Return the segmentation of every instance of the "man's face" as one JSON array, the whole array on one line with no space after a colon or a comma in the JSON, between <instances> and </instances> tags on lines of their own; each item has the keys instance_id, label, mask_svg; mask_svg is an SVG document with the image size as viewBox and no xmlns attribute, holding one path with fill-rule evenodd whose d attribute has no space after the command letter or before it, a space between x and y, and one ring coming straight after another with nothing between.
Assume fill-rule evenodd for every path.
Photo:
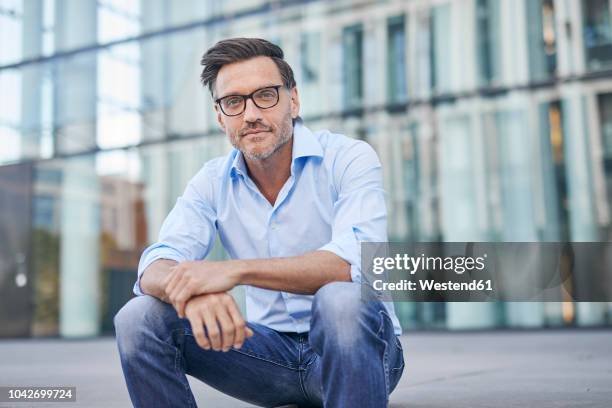
<instances>
[{"instance_id":1,"label":"man's face","mask_svg":"<svg viewBox=\"0 0 612 408\"><path fill-rule=\"evenodd\" d=\"M293 130L292 119L297 117L299 113L299 101L296 87L289 91L285 86L278 88L279 98L279 103L272 107L267 109L258 108L251 99L247 99L245 110L242 114L235 116L226 116L216 103L215 107L218 122L229 138L232 145L243 153L248 160L264 160L270 157L287 143L291 138ZM215 99L230 95L247 95L261 88L283 84L282 78L276 65L270 57L256 57L251 59L223 66L217 76L215 86Z\"/></svg>"}]
</instances>

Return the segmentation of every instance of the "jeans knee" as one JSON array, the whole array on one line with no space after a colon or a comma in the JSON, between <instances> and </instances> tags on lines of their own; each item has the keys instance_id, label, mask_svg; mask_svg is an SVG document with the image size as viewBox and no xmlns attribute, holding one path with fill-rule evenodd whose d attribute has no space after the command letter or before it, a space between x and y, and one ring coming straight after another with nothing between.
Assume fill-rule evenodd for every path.
<instances>
[{"instance_id":1,"label":"jeans knee","mask_svg":"<svg viewBox=\"0 0 612 408\"><path fill-rule=\"evenodd\" d=\"M120 352L128 354L139 349L139 343L144 340L147 334L151 334L160 333L172 318L173 307L152 296L145 295L133 298L124 305L114 317L114 323L117 341L119 346ZM177 319L176 312L173 316Z\"/></svg>"},{"instance_id":2,"label":"jeans knee","mask_svg":"<svg viewBox=\"0 0 612 408\"><path fill-rule=\"evenodd\" d=\"M320 314L322 317L330 319L335 322L354 315L358 312L361 306L361 301L360 284L351 282L332 282L321 287L316 293L313 300L313 314Z\"/></svg>"},{"instance_id":3,"label":"jeans knee","mask_svg":"<svg viewBox=\"0 0 612 408\"><path fill-rule=\"evenodd\" d=\"M324 336L326 340L333 340L348 346L359 338L360 323L363 307L363 303L361 297L361 284L350 282L332 282L321 287L316 293L313 300L312 313L311 332L316 341L318 337Z\"/></svg>"}]
</instances>

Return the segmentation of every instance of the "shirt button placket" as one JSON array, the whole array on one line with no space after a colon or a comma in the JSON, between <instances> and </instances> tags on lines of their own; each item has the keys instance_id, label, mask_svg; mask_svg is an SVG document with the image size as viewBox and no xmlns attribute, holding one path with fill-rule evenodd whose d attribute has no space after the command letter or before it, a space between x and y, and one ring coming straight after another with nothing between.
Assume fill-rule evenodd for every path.
<instances>
[{"instance_id":1,"label":"shirt button placket","mask_svg":"<svg viewBox=\"0 0 612 408\"><path fill-rule=\"evenodd\" d=\"M275 220L275 217L273 212L269 218L268 240L269 248L269 252L272 257L278 256L275 251L276 245L275 245L277 238L276 234L275 234L277 227Z\"/></svg>"}]
</instances>

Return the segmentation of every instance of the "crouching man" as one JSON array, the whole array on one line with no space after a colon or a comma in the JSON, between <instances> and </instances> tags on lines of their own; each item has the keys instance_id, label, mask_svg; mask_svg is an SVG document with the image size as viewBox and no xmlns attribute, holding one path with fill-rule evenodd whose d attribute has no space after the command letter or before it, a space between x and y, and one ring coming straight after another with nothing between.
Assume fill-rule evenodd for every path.
<instances>
[{"instance_id":1,"label":"crouching man","mask_svg":"<svg viewBox=\"0 0 612 408\"><path fill-rule=\"evenodd\" d=\"M203 55L201 80L211 93L218 122L234 148L227 156L211 160L193 177L162 226L158 241L143 252L134 289L138 296L127 303L114 318L122 367L132 402L137 407L196 407L186 373L231 396L256 405L269 407L293 404L303 407L363 408L387 406L389 395L400 379L404 365L401 346L397 336L402 332L391 304L381 303L372 292L361 290L360 241L386 241L386 214L380 162L369 144L327 131L312 132L302 124L298 92L291 67L287 64L279 47L261 39L237 38L218 42ZM216 262L204 260L218 235L231 260ZM243 317L229 291L238 285L245 285L247 317Z\"/></svg>"}]
</instances>

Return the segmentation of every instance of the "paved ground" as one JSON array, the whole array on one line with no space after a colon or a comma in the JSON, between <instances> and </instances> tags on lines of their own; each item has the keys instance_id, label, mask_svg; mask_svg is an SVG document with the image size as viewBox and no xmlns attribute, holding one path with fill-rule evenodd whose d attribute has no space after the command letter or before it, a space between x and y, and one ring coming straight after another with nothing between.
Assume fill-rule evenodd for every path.
<instances>
[{"instance_id":1,"label":"paved ground","mask_svg":"<svg viewBox=\"0 0 612 408\"><path fill-rule=\"evenodd\" d=\"M462 408L495 407L612 407L612 330L600 331L563 331L456 333L411 333L401 337L405 351L406 367L401 383L391 397L391 407L429 408L456 407ZM129 407L130 403L123 380L113 338L90 340L0 340L0 385L69 385L77 387L78 403L62 404L69 407ZM194 380L192 386L200 406L229 408L248 407L245 403L226 397ZM7 404L0 403L0 407L46 406L59 407L61 404Z\"/></svg>"}]
</instances>

